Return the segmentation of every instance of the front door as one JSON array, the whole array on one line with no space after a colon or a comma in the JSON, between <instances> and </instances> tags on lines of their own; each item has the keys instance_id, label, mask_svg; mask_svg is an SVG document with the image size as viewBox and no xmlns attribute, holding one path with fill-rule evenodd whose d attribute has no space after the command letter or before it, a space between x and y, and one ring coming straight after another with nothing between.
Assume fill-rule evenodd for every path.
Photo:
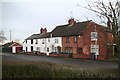
<instances>
[{"instance_id":1,"label":"front door","mask_svg":"<svg viewBox=\"0 0 120 80\"><path fill-rule=\"evenodd\" d=\"M31 46L31 53L33 50L33 46Z\"/></svg>"}]
</instances>

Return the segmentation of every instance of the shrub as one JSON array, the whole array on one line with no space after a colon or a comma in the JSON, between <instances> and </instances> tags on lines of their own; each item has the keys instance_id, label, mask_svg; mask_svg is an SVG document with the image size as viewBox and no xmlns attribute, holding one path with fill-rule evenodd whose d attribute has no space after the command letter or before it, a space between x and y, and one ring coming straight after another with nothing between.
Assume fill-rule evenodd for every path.
<instances>
[{"instance_id":1,"label":"shrub","mask_svg":"<svg viewBox=\"0 0 120 80\"><path fill-rule=\"evenodd\" d=\"M3 80L5 78L116 78L117 76L117 74L107 72L104 70L105 71L96 70L98 69L94 70L86 70L76 67L68 65L52 64L54 63L45 62L33 63L35 62L30 62L30 64L25 64L25 63L21 65L18 64L14 65L16 64L10 65L6 64L2 65L3 69L2 67Z\"/></svg>"}]
</instances>

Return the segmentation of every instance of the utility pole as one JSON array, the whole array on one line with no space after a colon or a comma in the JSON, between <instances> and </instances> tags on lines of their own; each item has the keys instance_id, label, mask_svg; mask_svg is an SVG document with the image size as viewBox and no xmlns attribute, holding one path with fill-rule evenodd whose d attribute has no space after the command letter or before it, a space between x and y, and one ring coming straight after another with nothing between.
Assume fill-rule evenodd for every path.
<instances>
[{"instance_id":1,"label":"utility pole","mask_svg":"<svg viewBox=\"0 0 120 80\"><path fill-rule=\"evenodd\" d=\"M11 29L10 31L10 43L11 41Z\"/></svg>"}]
</instances>

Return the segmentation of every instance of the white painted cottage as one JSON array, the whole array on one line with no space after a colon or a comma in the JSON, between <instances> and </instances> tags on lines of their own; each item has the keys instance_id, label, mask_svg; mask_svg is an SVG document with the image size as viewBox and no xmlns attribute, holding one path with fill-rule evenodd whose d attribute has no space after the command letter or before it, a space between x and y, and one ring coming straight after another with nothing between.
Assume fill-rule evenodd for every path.
<instances>
[{"instance_id":1,"label":"white painted cottage","mask_svg":"<svg viewBox=\"0 0 120 80\"><path fill-rule=\"evenodd\" d=\"M62 47L61 49L62 45L62 37L53 37L51 32L47 32L46 27L45 29L41 28L40 33L41 34L34 34L27 38L25 40L23 43L23 50L26 52L39 51L37 52L47 53L48 56L50 52L61 52L62 50L61 51Z\"/></svg>"}]
</instances>

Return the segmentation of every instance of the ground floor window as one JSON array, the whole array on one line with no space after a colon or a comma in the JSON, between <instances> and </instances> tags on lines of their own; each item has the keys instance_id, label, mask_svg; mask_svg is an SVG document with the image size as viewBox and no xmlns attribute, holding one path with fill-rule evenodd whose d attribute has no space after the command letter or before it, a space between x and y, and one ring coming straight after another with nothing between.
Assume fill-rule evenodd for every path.
<instances>
[{"instance_id":1,"label":"ground floor window","mask_svg":"<svg viewBox=\"0 0 120 80\"><path fill-rule=\"evenodd\" d=\"M57 52L57 47L55 47L55 52Z\"/></svg>"},{"instance_id":2,"label":"ground floor window","mask_svg":"<svg viewBox=\"0 0 120 80\"><path fill-rule=\"evenodd\" d=\"M72 47L66 47L65 50L65 52L70 53L74 52L73 51Z\"/></svg>"},{"instance_id":3,"label":"ground floor window","mask_svg":"<svg viewBox=\"0 0 120 80\"><path fill-rule=\"evenodd\" d=\"M47 52L49 52L49 48L47 48Z\"/></svg>"},{"instance_id":4,"label":"ground floor window","mask_svg":"<svg viewBox=\"0 0 120 80\"><path fill-rule=\"evenodd\" d=\"M52 52L54 52L54 45L52 45Z\"/></svg>"},{"instance_id":5,"label":"ground floor window","mask_svg":"<svg viewBox=\"0 0 120 80\"><path fill-rule=\"evenodd\" d=\"M40 51L40 47L37 47L37 51Z\"/></svg>"},{"instance_id":6,"label":"ground floor window","mask_svg":"<svg viewBox=\"0 0 120 80\"><path fill-rule=\"evenodd\" d=\"M99 45L91 45L91 53L94 53L98 55L99 51Z\"/></svg>"}]
</instances>

